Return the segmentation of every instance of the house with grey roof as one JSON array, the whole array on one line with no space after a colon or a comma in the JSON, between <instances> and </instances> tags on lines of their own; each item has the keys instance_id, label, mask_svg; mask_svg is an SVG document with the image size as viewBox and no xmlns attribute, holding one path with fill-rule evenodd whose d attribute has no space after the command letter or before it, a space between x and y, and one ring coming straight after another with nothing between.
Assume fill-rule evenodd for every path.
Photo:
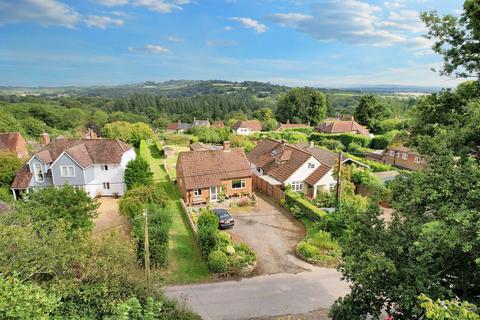
<instances>
[{"instance_id":1,"label":"house with grey roof","mask_svg":"<svg viewBox=\"0 0 480 320\"><path fill-rule=\"evenodd\" d=\"M61 186L68 184L82 189L88 193L91 197L121 195L125 194L124 172L128 162L135 159L136 155L133 147L117 139L85 139L79 140L64 139L53 141L34 154L26 164L19 170L11 187L14 197L17 198L21 193L40 188Z\"/></svg>"}]
</instances>

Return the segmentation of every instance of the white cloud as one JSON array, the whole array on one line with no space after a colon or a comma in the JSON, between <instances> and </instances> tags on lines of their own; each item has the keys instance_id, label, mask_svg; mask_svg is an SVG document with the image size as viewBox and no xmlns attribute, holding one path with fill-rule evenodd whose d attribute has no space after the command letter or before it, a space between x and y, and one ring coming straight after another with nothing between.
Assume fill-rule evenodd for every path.
<instances>
[{"instance_id":1,"label":"white cloud","mask_svg":"<svg viewBox=\"0 0 480 320\"><path fill-rule=\"evenodd\" d=\"M163 47L159 45L149 44L146 45L140 48L133 47L129 47L128 50L131 52L136 53L140 53L159 54L165 54L170 52L171 51L167 48Z\"/></svg>"},{"instance_id":2,"label":"white cloud","mask_svg":"<svg viewBox=\"0 0 480 320\"><path fill-rule=\"evenodd\" d=\"M175 0L171 1L163 0L134 0L133 3L134 6L139 6L144 7L152 11L163 13L169 13L175 10L182 10L182 6L192 2L189 0Z\"/></svg>"},{"instance_id":3,"label":"white cloud","mask_svg":"<svg viewBox=\"0 0 480 320\"><path fill-rule=\"evenodd\" d=\"M44 26L58 26L73 27L80 21L80 14L74 9L62 3L55 0L2 0L0 3L0 25L11 23L24 22L34 22Z\"/></svg>"},{"instance_id":4,"label":"white cloud","mask_svg":"<svg viewBox=\"0 0 480 320\"><path fill-rule=\"evenodd\" d=\"M179 37L174 35L171 35L167 37L167 41L168 40L172 42L178 42L176 43L184 42L184 39L183 39Z\"/></svg>"},{"instance_id":5,"label":"white cloud","mask_svg":"<svg viewBox=\"0 0 480 320\"><path fill-rule=\"evenodd\" d=\"M225 26L223 29L226 31L230 31L233 30L233 27L229 26Z\"/></svg>"},{"instance_id":6,"label":"white cloud","mask_svg":"<svg viewBox=\"0 0 480 320\"><path fill-rule=\"evenodd\" d=\"M253 19L245 17L233 17L229 19L235 21L236 21L246 28L250 28L255 30L258 33L262 33L267 31L267 26Z\"/></svg>"},{"instance_id":7,"label":"white cloud","mask_svg":"<svg viewBox=\"0 0 480 320\"><path fill-rule=\"evenodd\" d=\"M101 5L108 6L119 6L128 4L128 0L95 0L95 2Z\"/></svg>"},{"instance_id":8,"label":"white cloud","mask_svg":"<svg viewBox=\"0 0 480 320\"><path fill-rule=\"evenodd\" d=\"M122 19L114 18L107 16L89 15L84 20L85 24L89 27L94 27L102 29L105 29L110 26L121 26L125 23Z\"/></svg>"},{"instance_id":9,"label":"white cloud","mask_svg":"<svg viewBox=\"0 0 480 320\"><path fill-rule=\"evenodd\" d=\"M405 5L404 0L393 0L391 1L385 1L384 3L384 7L391 10L399 9L405 7Z\"/></svg>"},{"instance_id":10,"label":"white cloud","mask_svg":"<svg viewBox=\"0 0 480 320\"><path fill-rule=\"evenodd\" d=\"M364 44L376 46L389 46L397 44L412 47L410 38L418 37L418 33L425 33L425 28L419 18L419 12L411 10L390 10L386 12L381 7L358 0L329 0L326 2L316 3L311 6L308 14L294 12L273 14L269 19L285 27L289 27L322 41L338 41L353 44ZM402 8L405 1L397 1L385 1L384 6L390 8Z\"/></svg>"}]
</instances>

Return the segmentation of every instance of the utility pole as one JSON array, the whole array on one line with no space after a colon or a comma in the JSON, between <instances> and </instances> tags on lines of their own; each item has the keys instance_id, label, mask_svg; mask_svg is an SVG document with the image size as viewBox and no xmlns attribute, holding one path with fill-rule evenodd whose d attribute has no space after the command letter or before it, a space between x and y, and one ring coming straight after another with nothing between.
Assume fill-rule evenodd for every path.
<instances>
[{"instance_id":1,"label":"utility pole","mask_svg":"<svg viewBox=\"0 0 480 320\"><path fill-rule=\"evenodd\" d=\"M337 206L337 210L341 209L340 208L341 198L341 173L342 155L342 151L339 152L338 162L338 166L337 183L337 190L336 194Z\"/></svg>"},{"instance_id":2,"label":"utility pole","mask_svg":"<svg viewBox=\"0 0 480 320\"><path fill-rule=\"evenodd\" d=\"M150 261L149 244L148 223L148 216L147 211L143 211L144 221L144 256L145 272L146 282L147 292L149 295L151 291L150 280Z\"/></svg>"}]
</instances>

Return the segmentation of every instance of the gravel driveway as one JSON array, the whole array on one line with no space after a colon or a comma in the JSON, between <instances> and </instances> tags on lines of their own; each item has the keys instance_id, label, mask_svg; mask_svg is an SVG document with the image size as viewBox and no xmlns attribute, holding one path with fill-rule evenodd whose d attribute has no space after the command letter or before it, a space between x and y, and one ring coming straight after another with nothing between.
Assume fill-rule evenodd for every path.
<instances>
[{"instance_id":1,"label":"gravel driveway","mask_svg":"<svg viewBox=\"0 0 480 320\"><path fill-rule=\"evenodd\" d=\"M285 209L279 206L266 196L257 193L257 203L254 207L240 208L232 208L228 210L235 219L235 226L228 230L234 241L245 242L254 250L257 256L257 268L252 275L259 275L281 273L296 273L305 271L305 269L291 262L294 255L296 245L304 238L305 234L304 226L298 221Z\"/></svg>"}]
</instances>

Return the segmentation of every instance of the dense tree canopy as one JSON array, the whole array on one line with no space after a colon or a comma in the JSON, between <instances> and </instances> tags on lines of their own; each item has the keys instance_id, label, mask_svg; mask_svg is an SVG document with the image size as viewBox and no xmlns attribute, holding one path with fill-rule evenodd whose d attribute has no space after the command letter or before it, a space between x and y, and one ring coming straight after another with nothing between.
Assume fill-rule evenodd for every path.
<instances>
[{"instance_id":1,"label":"dense tree canopy","mask_svg":"<svg viewBox=\"0 0 480 320\"><path fill-rule=\"evenodd\" d=\"M294 88L280 98L277 104L276 116L277 120L283 123L289 121L293 123L305 123L309 122L313 125L317 124L326 117L327 107L326 98L324 94L312 88Z\"/></svg>"},{"instance_id":2,"label":"dense tree canopy","mask_svg":"<svg viewBox=\"0 0 480 320\"><path fill-rule=\"evenodd\" d=\"M477 56L480 51L480 3L476 0L464 0L463 11L459 18L451 14L441 17L435 12L424 13L420 16L429 29L428 37L434 40L433 50L443 56L444 62L443 68L439 71L443 75L465 78L472 77L478 79L480 71L480 58Z\"/></svg>"},{"instance_id":3,"label":"dense tree canopy","mask_svg":"<svg viewBox=\"0 0 480 320\"><path fill-rule=\"evenodd\" d=\"M356 121L361 124L366 126L374 132L379 131L381 123L381 121L385 119L389 116L391 116L391 112L384 103L378 100L378 98L373 95L364 95L361 99L358 106L356 108L354 114Z\"/></svg>"}]
</instances>

